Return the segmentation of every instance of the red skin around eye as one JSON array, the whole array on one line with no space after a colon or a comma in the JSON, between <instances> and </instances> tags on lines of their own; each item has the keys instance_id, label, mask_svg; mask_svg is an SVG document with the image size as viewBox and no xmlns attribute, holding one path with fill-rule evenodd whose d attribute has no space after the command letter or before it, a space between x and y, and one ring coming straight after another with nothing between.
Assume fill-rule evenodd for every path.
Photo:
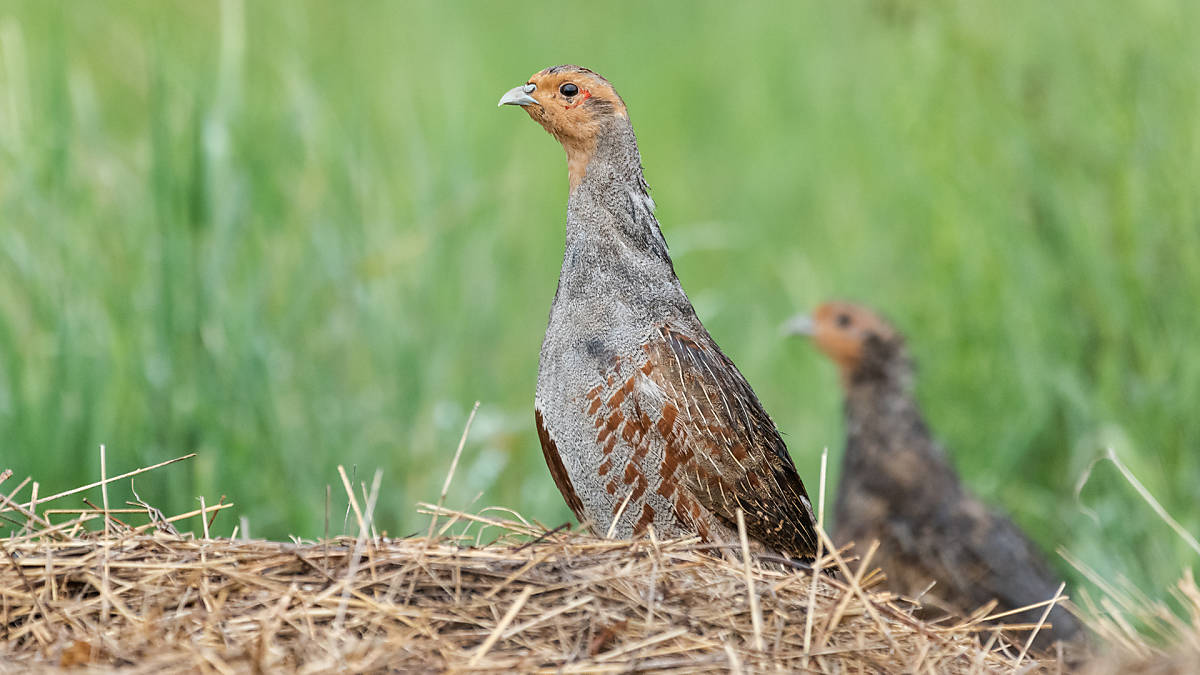
<instances>
[{"instance_id":1,"label":"red skin around eye","mask_svg":"<svg viewBox=\"0 0 1200 675\"><path fill-rule=\"evenodd\" d=\"M583 96L581 97L579 101L574 104L570 105L564 105L564 109L569 109L580 106L588 99L592 96L589 90L584 90Z\"/></svg>"}]
</instances>

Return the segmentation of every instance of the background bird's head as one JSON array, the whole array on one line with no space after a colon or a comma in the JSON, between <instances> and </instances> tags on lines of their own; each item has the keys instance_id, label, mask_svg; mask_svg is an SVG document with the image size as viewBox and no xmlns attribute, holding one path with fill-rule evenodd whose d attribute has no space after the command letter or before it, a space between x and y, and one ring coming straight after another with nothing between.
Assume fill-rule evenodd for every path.
<instances>
[{"instance_id":1,"label":"background bird's head","mask_svg":"<svg viewBox=\"0 0 1200 675\"><path fill-rule=\"evenodd\" d=\"M628 118L624 102L607 80L591 70L576 65L560 65L547 68L532 75L526 84L511 89L501 98L498 105L519 105L536 121L560 141L567 153L572 187L583 177L599 136L616 121L628 126Z\"/></svg>"},{"instance_id":2,"label":"background bird's head","mask_svg":"<svg viewBox=\"0 0 1200 675\"><path fill-rule=\"evenodd\" d=\"M821 304L809 315L799 315L786 322L783 328L788 335L808 335L818 348L838 366L843 383L848 386L859 381L888 378L905 379L911 368L902 337L891 324L867 308L847 302L833 301Z\"/></svg>"}]
</instances>

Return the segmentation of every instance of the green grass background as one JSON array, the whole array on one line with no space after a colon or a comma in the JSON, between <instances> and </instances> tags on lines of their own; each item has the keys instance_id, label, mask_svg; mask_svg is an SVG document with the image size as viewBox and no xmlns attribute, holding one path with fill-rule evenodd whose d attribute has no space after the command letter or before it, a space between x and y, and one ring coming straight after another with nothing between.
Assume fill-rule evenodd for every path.
<instances>
[{"instance_id":1,"label":"green grass background","mask_svg":"<svg viewBox=\"0 0 1200 675\"><path fill-rule=\"evenodd\" d=\"M1184 0L1090 2L592 3L7 2L0 3L0 466L40 480L43 495L96 479L99 443L108 444L110 474L196 450L198 460L142 477L137 489L146 500L174 513L228 494L258 536L321 535L326 483L337 485L336 465L385 471L378 526L398 535L421 527L413 503L436 498L472 401L483 402L447 502L454 507L505 505L554 526L569 515L544 466L531 420L537 356L561 256L566 193L565 159L557 143L516 109L495 109L498 96L544 66L573 61L608 75L627 101L678 273L707 326L743 370L786 435L801 473L815 492L821 448L830 447L835 486L842 431L836 373L808 344L779 340L778 322L829 297L852 298L881 308L905 330L920 365L918 396L968 482L988 500L1005 506L1048 550L1062 545L1110 577L1126 575L1150 590L1165 589L1195 557L1106 465L1081 494L1095 521L1072 498L1073 483L1094 457L1111 445L1186 528L1200 532L1200 312L1200 87L1200 3Z\"/></svg>"}]
</instances>

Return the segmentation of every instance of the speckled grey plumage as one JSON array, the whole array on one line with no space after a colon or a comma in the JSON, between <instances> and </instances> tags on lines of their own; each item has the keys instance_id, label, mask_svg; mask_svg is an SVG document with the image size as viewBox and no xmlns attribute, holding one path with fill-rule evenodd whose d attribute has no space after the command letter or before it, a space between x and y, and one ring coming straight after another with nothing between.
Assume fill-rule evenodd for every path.
<instances>
[{"instance_id":1,"label":"speckled grey plumage","mask_svg":"<svg viewBox=\"0 0 1200 675\"><path fill-rule=\"evenodd\" d=\"M637 142L623 102L603 77L575 65L545 69L501 99L521 106L565 146L571 180L562 271L542 347L534 415L548 468L571 509L599 533L629 538L651 527L661 536L697 534L705 541L724 545L732 542L740 510L753 548L810 560L815 550L815 521L807 494L777 430L747 382L701 324L676 277L643 175Z\"/></svg>"},{"instance_id":2,"label":"speckled grey plumage","mask_svg":"<svg viewBox=\"0 0 1200 675\"><path fill-rule=\"evenodd\" d=\"M653 213L654 204L645 181L633 128L626 117L608 117L585 176L569 196L563 264L541 351L535 403L559 449L568 475L588 517L600 533L608 532L614 511L627 495L609 495L595 478L603 458L595 442L595 428L584 404L586 393L603 384L615 356L630 359L638 365L646 359L641 348L661 324L672 323L704 331L674 272L666 244ZM654 521L655 530L665 536L679 536L687 531L671 514L670 504L652 489L646 495L660 516ZM643 504L628 503L613 534L621 538L631 537ZM634 449L620 443L615 451L618 465L627 462Z\"/></svg>"}]
</instances>

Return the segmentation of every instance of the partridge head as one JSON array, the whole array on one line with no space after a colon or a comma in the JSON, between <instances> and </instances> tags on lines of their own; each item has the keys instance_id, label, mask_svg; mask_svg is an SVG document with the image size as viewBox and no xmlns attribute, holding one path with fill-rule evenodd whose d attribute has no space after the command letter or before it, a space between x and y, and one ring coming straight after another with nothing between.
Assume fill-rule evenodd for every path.
<instances>
[{"instance_id":1,"label":"partridge head","mask_svg":"<svg viewBox=\"0 0 1200 675\"><path fill-rule=\"evenodd\" d=\"M625 103L607 80L590 70L575 65L562 65L548 68L533 74L527 82L506 92L497 105L518 105L562 144L567 153L570 184L573 189L586 174L587 167L596 148L598 138L612 126L629 127Z\"/></svg>"},{"instance_id":2,"label":"partridge head","mask_svg":"<svg viewBox=\"0 0 1200 675\"><path fill-rule=\"evenodd\" d=\"M811 338L815 346L836 364L843 383L847 387L856 382L910 377L912 367L902 336L890 323L871 310L848 302L830 301L820 305L810 314L797 315L784 324L784 333L792 335L804 335Z\"/></svg>"}]
</instances>

